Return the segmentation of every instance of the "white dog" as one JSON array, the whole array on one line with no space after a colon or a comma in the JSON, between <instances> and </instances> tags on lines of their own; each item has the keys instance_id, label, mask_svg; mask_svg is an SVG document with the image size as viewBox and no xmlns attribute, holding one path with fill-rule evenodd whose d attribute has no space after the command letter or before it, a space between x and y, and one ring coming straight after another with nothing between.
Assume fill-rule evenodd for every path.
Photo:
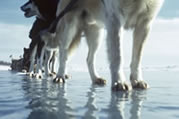
<instances>
[{"instance_id":1,"label":"white dog","mask_svg":"<svg viewBox=\"0 0 179 119\"><path fill-rule=\"evenodd\" d=\"M105 1L105 7L107 10L107 21L106 26L108 34L107 39L108 53L108 57L110 62L110 66L112 79L112 86L114 90L127 90L129 86L125 83L125 79L123 70L122 69L123 56L122 55L122 35L123 29L132 29L133 31L133 42L132 59L130 68L131 68L130 80L133 88L145 89L148 88L148 84L144 81L143 82L141 67L141 62L142 54L144 43L147 39L151 26L153 20L156 16L163 2L163 0L115 0L111 1L107 0L103 0Z\"/></svg>"},{"instance_id":2,"label":"white dog","mask_svg":"<svg viewBox=\"0 0 179 119\"><path fill-rule=\"evenodd\" d=\"M68 59L68 52L70 45L75 44L74 37L84 31L89 49L87 60L88 67L91 78L93 83L98 84L104 84L107 82L97 74L95 67L95 62L96 52L101 42L99 39L100 33L100 29L105 27L107 30L107 49L109 62L112 81L112 89L116 91L125 91L130 89L130 86L126 82L126 81L122 67L123 63L122 46L122 37L123 29L133 29L133 50L131 66L131 73L130 78L131 84L133 88L145 89L148 88L148 84L144 81L142 77L141 64L142 53L143 47L149 33L151 26L153 20L157 14L164 0L78 0L74 7L74 9L67 13L58 23L56 30L56 35L55 40L58 41L60 54L59 57L59 63L60 65L58 70L57 77L53 80L56 82L63 81L66 73L66 66ZM58 6L57 17L69 3L72 0L61 0Z\"/></svg>"}]
</instances>

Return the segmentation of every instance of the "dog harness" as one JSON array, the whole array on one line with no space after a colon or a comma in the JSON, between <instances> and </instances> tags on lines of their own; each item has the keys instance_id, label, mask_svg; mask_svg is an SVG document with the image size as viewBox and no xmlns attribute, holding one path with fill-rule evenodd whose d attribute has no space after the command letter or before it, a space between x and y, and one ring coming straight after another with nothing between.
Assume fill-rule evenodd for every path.
<instances>
[{"instance_id":1,"label":"dog harness","mask_svg":"<svg viewBox=\"0 0 179 119\"><path fill-rule=\"evenodd\" d=\"M76 4L78 1L79 0L71 0L68 5L64 8L65 9L61 11L61 12L52 23L49 28L48 30L50 33L54 33L56 29L56 27L58 23L59 20L67 13L74 9Z\"/></svg>"}]
</instances>

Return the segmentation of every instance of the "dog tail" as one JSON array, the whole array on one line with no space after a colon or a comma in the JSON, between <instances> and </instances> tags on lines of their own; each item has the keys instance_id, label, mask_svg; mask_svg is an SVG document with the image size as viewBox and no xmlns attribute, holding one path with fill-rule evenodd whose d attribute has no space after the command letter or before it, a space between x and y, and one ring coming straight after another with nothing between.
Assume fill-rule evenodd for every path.
<instances>
[{"instance_id":1,"label":"dog tail","mask_svg":"<svg viewBox=\"0 0 179 119\"><path fill-rule=\"evenodd\" d=\"M81 35L82 31L80 30L79 30L76 35L75 35L73 40L71 44L70 45L69 49L68 50L68 55L71 56L72 55L74 50L79 46L81 39Z\"/></svg>"}]
</instances>

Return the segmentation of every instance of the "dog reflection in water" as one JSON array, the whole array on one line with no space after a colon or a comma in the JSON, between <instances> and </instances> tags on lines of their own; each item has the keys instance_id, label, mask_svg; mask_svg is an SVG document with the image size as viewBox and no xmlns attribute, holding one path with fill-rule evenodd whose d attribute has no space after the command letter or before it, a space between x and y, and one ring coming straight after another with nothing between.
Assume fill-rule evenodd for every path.
<instances>
[{"instance_id":1,"label":"dog reflection in water","mask_svg":"<svg viewBox=\"0 0 179 119\"><path fill-rule=\"evenodd\" d=\"M105 107L102 107L104 108L100 110L100 109L97 105L99 104L96 102L104 102L104 100L100 100L98 95L99 95L97 91L95 85L91 86L90 90L87 94L88 98L88 100L85 106L86 109L87 107L87 110L84 116L86 118L92 119L96 119L100 117L96 116L99 114L99 111L104 112L105 116L106 116L110 119L122 119L129 118L129 116L127 117L125 116L126 112L126 108L124 107L130 106L130 108L128 108L130 113L130 119L139 119L141 118L142 108L143 101L145 100L146 96L146 91L139 91L135 90L129 93L130 92L111 92L111 99L109 104L106 108L107 108L106 110ZM130 105L126 104L131 100Z\"/></svg>"},{"instance_id":2,"label":"dog reflection in water","mask_svg":"<svg viewBox=\"0 0 179 119\"><path fill-rule=\"evenodd\" d=\"M31 112L28 117L28 119L32 119L36 118L41 119L50 119L48 118L56 119L60 118L67 119L71 117L71 116L75 117L79 116L78 114L77 116L77 108L83 109L81 110L80 110L80 117L90 119L95 119L100 118L101 114L103 114L106 118L113 119L122 119L129 118L126 113L130 112L130 115L129 113L131 119L139 119L141 118L142 108L142 104L145 99L146 95L146 91L138 91L134 90L134 91L128 93L126 92L109 92L104 94L103 92L99 91L99 87L92 84L88 91L86 91L86 97L87 101L85 100L80 102L80 98L83 98L81 94L77 95L77 99L76 101L71 98L71 96L73 97L76 92L72 93L71 92L67 93L70 89L67 90L66 85L63 85L55 84L47 80L34 80L24 79L23 82L24 80L23 86L22 86L25 92L25 97L30 100L28 105L27 108L31 110ZM110 97L110 93L111 93L111 97L109 101L103 98L101 98L100 94L103 95L108 94L107 97ZM74 108L72 104L77 104L78 106ZM129 109L127 112L125 110ZM84 112L84 114L81 113L82 112ZM75 102L77 101L78 103Z\"/></svg>"},{"instance_id":3,"label":"dog reflection in water","mask_svg":"<svg viewBox=\"0 0 179 119\"><path fill-rule=\"evenodd\" d=\"M109 108L109 118L112 119L124 119L128 118L133 119L141 119L142 107L143 102L145 99L146 95L146 91L137 91L135 90L130 93L125 92L113 93L111 95L111 102ZM130 114L128 115L131 115L126 117L126 106L130 106L132 107L128 108L127 109L129 109ZM131 100L130 104L128 105L127 102L129 102Z\"/></svg>"}]
</instances>

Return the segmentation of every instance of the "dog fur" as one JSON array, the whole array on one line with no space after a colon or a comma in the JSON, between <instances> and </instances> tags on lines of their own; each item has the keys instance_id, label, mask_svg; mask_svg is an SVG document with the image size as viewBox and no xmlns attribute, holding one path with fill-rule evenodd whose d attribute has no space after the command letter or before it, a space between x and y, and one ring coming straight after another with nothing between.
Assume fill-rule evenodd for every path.
<instances>
[{"instance_id":1,"label":"dog fur","mask_svg":"<svg viewBox=\"0 0 179 119\"><path fill-rule=\"evenodd\" d=\"M143 80L141 66L141 62L144 44L147 39L151 26L152 22L156 16L164 0L78 0L78 2L72 11L66 14L58 23L56 30L56 35L54 39L58 41L60 54L59 57L59 63L60 65L58 70L57 77L53 80L56 82L63 81L66 73L66 66L68 59L68 53L70 46L74 43L75 45L74 38L78 32L79 33L85 32L84 33L86 37L89 50L87 59L87 63L90 75L93 83L98 84L104 84L107 82L96 73L95 63L96 53L101 42L99 39L100 33L100 29L105 27L107 32L107 51L110 68L112 83L112 89L115 91L124 91L132 89L128 83L127 85L122 66L123 66L122 41L123 29L127 30L129 29L133 30L133 44L132 59L130 67L131 71L130 78L132 88L145 89L149 87L147 83ZM62 1L58 4L57 17L64 8L71 0L60 0Z\"/></svg>"},{"instance_id":2,"label":"dog fur","mask_svg":"<svg viewBox=\"0 0 179 119\"><path fill-rule=\"evenodd\" d=\"M109 0L105 0L105 6L107 10L107 16L108 14L106 25L107 30L108 34L107 39L108 54L108 58L110 63L111 74L112 78L112 84L113 90L128 90L130 86L126 83L124 73L122 69L123 62L122 47L122 35L123 29L132 29L133 31L133 42L132 59L130 67L131 71L130 78L131 84L133 88L145 89L149 87L148 85L143 79L141 67L141 62L144 44L148 37L152 22L156 16L163 2L163 0L115 0L112 2L107 1ZM119 36L117 35L119 32Z\"/></svg>"},{"instance_id":3,"label":"dog fur","mask_svg":"<svg viewBox=\"0 0 179 119\"><path fill-rule=\"evenodd\" d=\"M24 16L28 18L34 16L35 16L43 22L43 24L47 24L45 26L46 29L50 26L51 22L55 19L56 15L55 16L57 7L58 0L47 0L43 1L37 0L29 0L28 2L24 4L21 8L21 10L25 12ZM53 68L52 72L54 72L55 63L55 57L53 57L50 55L49 54L56 54L52 52L54 51L48 51L48 54L47 52L45 46L43 46L44 44L43 40L41 40L41 37L37 37L36 42L33 48L30 59L30 66L28 74L31 77L36 76L34 77L41 78L42 78L42 70L44 58L44 55L47 54L45 58L46 58L44 65L46 63L45 70L46 74L47 75L52 74L50 71L49 66L50 68L50 61L47 65L46 62L51 60L49 59L51 58L54 58L54 59L52 59L52 70ZM37 64L35 69L34 67L35 61L35 57L37 56ZM40 36L40 30L39 33L34 33ZM46 71L47 70L48 68L48 71Z\"/></svg>"}]
</instances>

